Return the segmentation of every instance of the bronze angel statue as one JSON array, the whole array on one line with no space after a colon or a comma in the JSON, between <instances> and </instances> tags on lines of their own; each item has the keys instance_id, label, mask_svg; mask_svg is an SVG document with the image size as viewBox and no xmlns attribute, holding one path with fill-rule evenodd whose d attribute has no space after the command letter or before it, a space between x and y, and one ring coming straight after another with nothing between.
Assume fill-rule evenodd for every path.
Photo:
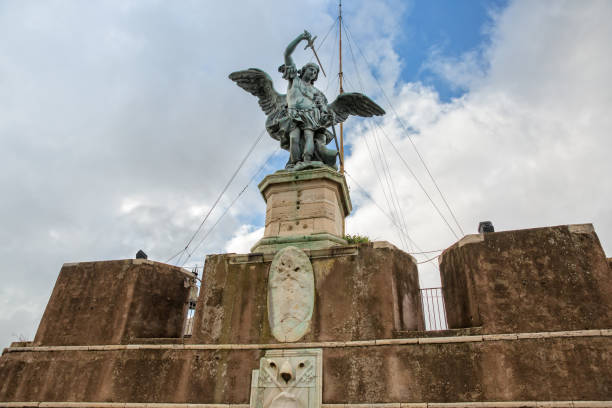
<instances>
[{"instance_id":1,"label":"bronze angel statue","mask_svg":"<svg viewBox=\"0 0 612 408\"><path fill-rule=\"evenodd\" d=\"M365 117L384 115L385 111L368 97L359 93L341 93L334 102L329 105L324 94L313 85L319 74L319 66L313 63L308 63L298 70L291 56L298 44L303 40L312 45L312 38L310 32L304 31L287 46L284 56L285 62L278 70L288 82L287 94L280 94L274 90L272 79L263 71L255 68L230 73L229 78L237 83L241 88L258 97L260 106L267 115L266 128L270 136L279 141L282 148L289 151L290 156L285 169L296 170L324 164L335 168L337 151L326 147L336 136L327 129L345 121L350 114Z\"/></svg>"}]
</instances>

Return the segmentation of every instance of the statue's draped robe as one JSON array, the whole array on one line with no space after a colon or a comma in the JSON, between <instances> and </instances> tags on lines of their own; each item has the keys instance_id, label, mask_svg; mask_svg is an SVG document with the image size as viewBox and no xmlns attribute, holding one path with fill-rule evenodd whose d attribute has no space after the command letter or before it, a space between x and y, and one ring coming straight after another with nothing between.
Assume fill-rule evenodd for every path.
<instances>
[{"instance_id":1,"label":"statue's draped robe","mask_svg":"<svg viewBox=\"0 0 612 408\"><path fill-rule=\"evenodd\" d=\"M321 106L327 106L327 100L322 92L310 84L305 83L297 74L295 64L281 66L281 71L284 79L293 81L292 88L288 93L292 92L299 93L304 97L312 101L313 107L306 108L292 107L285 106L267 117L266 128L271 137L280 141L281 148L289 150L290 146L289 133L298 126L301 130L308 129L314 131L315 152L315 158L324 163L331 166L335 165L337 151L324 147L333 139L333 135L325 128L330 125L329 120L322 120ZM303 137L300 141L300 151L304 150L304 142Z\"/></svg>"}]
</instances>

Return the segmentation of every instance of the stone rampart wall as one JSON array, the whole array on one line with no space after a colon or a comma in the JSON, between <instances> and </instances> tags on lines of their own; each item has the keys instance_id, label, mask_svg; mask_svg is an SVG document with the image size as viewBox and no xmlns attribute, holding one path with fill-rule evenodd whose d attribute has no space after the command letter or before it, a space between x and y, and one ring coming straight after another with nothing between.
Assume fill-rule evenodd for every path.
<instances>
[{"instance_id":1,"label":"stone rampart wall","mask_svg":"<svg viewBox=\"0 0 612 408\"><path fill-rule=\"evenodd\" d=\"M335 341L364 340L394 337L394 331L422 330L423 326L416 264L411 256L387 243L382 242L308 251L315 276L315 304L311 328L301 341ZM196 308L192 343L272 343L276 342L270 331L267 312L268 272L272 256L223 254L207 257L203 278L204 282Z\"/></svg>"},{"instance_id":2,"label":"stone rampart wall","mask_svg":"<svg viewBox=\"0 0 612 408\"><path fill-rule=\"evenodd\" d=\"M384 242L305 250L314 272L314 309L309 331L295 343L280 343L272 336L268 316L268 271L274 254L214 255L207 258L191 339L181 339L191 276L182 269L149 261L133 260L67 264L62 269L32 347L24 343L5 350L0 360L0 401L31 401L35 407L72 402L115 402L125 407L137 404L234 404L243 408L249 403L252 373L267 349L322 348L322 384L324 408L340 408L345 405L389 407L442 406L511 406L557 406L567 400L570 406L588 406L589 400L612 404L612 269L590 224L467 236L441 255L441 272L450 326L459 329L435 334L419 332L423 327L416 266L413 257Z\"/></svg>"},{"instance_id":3,"label":"stone rampart wall","mask_svg":"<svg viewBox=\"0 0 612 408\"><path fill-rule=\"evenodd\" d=\"M612 387L612 330L591 332L530 333L501 336L468 336L385 340L377 343L295 344L291 347L323 347L323 404L429 402L609 400ZM257 367L265 349L263 345L247 348L243 345L199 345L144 345L94 347L90 350L56 347L24 351L12 349L0 359L0 401L84 401L172 403L248 404L251 373Z\"/></svg>"},{"instance_id":4,"label":"stone rampart wall","mask_svg":"<svg viewBox=\"0 0 612 408\"><path fill-rule=\"evenodd\" d=\"M441 256L440 268L449 326L455 328L481 326L484 333L594 329L612 327L612 272L598 238L590 224L584 224L469 235L446 250Z\"/></svg>"},{"instance_id":5,"label":"stone rampart wall","mask_svg":"<svg viewBox=\"0 0 612 408\"><path fill-rule=\"evenodd\" d=\"M122 260L65 264L62 268L43 316L34 340L34 345L74 345L119 344L128 342L130 338L163 337L181 337L189 292L189 285L185 283L191 278L183 269L169 265L140 259L132 260Z\"/></svg>"}]
</instances>

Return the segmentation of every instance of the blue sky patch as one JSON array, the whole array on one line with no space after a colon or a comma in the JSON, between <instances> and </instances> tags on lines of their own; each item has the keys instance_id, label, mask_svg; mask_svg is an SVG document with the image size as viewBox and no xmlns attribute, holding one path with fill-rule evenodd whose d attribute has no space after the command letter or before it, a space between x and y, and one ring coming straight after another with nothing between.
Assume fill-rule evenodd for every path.
<instances>
[{"instance_id":1,"label":"blue sky patch","mask_svg":"<svg viewBox=\"0 0 612 408\"><path fill-rule=\"evenodd\" d=\"M458 89L429 69L424 67L424 63L430 58L432 51L436 50L446 57L458 57L466 52L479 48L489 40L486 28L491 22L491 13L499 11L507 6L508 0L470 1L442 0L430 0L428 1L416 1L404 14L402 25L404 30L395 48L402 60L402 66L401 79L406 82L414 82L419 81L436 89L440 96L441 101L448 101L465 93L465 89Z\"/></svg>"}]
</instances>

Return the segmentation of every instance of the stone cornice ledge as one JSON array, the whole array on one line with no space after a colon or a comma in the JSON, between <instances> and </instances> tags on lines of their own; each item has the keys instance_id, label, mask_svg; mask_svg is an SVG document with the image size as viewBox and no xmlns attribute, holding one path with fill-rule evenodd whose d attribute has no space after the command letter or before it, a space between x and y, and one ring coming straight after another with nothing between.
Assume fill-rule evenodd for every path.
<instances>
[{"instance_id":1,"label":"stone cornice ledge","mask_svg":"<svg viewBox=\"0 0 612 408\"><path fill-rule=\"evenodd\" d=\"M322 404L321 408L448 408L452 407L477 408L532 407L536 408L543 407L555 408L568 407L572 408L601 407L612 407L612 401L486 401L482 402L463 402L441 403L428 402L416 403L396 403ZM103 402L0 402L0 407L37 407L58 408L62 407L85 408L200 408L249 408L249 404L204 404L182 403L133 403Z\"/></svg>"},{"instance_id":2,"label":"stone cornice ledge","mask_svg":"<svg viewBox=\"0 0 612 408\"><path fill-rule=\"evenodd\" d=\"M149 349L178 350L236 350L269 349L318 348L331 348L377 346L458 343L497 341L514 341L526 339L560 338L579 337L612 337L612 329L595 329L593 330L586 330L543 332L513 333L439 337L422 337L355 341L338 342L340 341L254 344L142 344L108 345L70 346L30 346L5 348L2 353L19 352L82 351L138 350Z\"/></svg>"},{"instance_id":3,"label":"stone cornice ledge","mask_svg":"<svg viewBox=\"0 0 612 408\"><path fill-rule=\"evenodd\" d=\"M122 263L134 265L143 265L143 264L155 266L159 266L173 270L184 275L188 278L193 278L193 272L192 272L185 268L172 265L156 261L145 259L119 259L117 260L95 261L73 262L68 262L63 264L62 268L82 267L86 267L90 266L94 264L122 262Z\"/></svg>"}]
</instances>

